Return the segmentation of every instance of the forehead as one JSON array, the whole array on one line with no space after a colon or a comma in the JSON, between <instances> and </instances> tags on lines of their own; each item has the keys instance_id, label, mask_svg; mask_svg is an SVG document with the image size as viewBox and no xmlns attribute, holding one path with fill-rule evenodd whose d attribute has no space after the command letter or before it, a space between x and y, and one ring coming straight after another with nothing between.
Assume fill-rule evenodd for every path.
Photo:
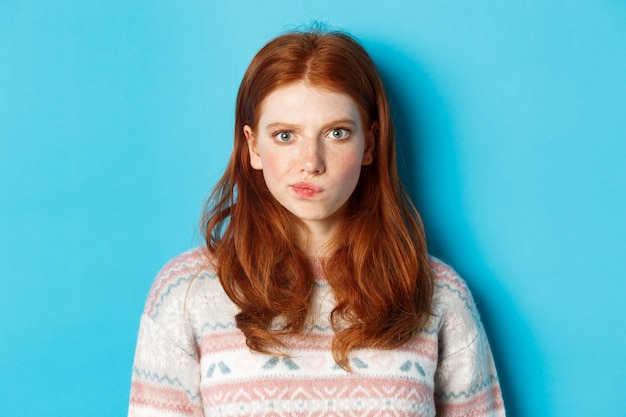
<instances>
[{"instance_id":1,"label":"forehead","mask_svg":"<svg viewBox=\"0 0 626 417\"><path fill-rule=\"evenodd\" d=\"M293 121L312 119L350 118L359 123L362 118L362 110L355 100L348 94L314 86L303 82L298 82L277 88L269 93L260 104L258 112L258 121L282 121L269 119L293 119Z\"/></svg>"}]
</instances>

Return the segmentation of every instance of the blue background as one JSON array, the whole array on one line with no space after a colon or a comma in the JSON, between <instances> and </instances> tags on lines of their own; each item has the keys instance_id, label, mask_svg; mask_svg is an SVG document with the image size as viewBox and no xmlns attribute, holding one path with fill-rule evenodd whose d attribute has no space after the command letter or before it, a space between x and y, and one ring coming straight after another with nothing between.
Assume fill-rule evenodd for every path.
<instances>
[{"instance_id":1,"label":"blue background","mask_svg":"<svg viewBox=\"0 0 626 417\"><path fill-rule=\"evenodd\" d=\"M131 366L140 313L153 276L168 259L200 242L197 224L203 200L223 170L230 152L235 94L248 61L266 41L288 29L317 20L350 32L360 39L379 66L389 90L398 127L404 177L426 222L432 251L453 265L467 280L481 310L496 359L510 416L625 416L626 284L626 3L622 1L373 1L301 0L239 1L0 1L0 416L110 416L126 414Z\"/></svg>"}]
</instances>

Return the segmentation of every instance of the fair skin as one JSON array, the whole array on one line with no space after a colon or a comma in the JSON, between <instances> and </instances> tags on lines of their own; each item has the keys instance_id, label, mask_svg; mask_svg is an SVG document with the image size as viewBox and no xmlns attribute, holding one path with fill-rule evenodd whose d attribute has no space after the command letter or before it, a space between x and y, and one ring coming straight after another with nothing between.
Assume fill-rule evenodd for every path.
<instances>
[{"instance_id":1,"label":"fair skin","mask_svg":"<svg viewBox=\"0 0 626 417\"><path fill-rule=\"evenodd\" d=\"M372 164L374 143L372 128L364 128L358 105L349 95L321 89L303 82L299 82L276 89L263 100L256 129L248 125L244 126L244 133L247 139L251 165L254 169L263 171L264 178L269 190L279 203L302 221L309 234L299 243L308 256L322 256L327 243L332 237L344 218L346 205L358 182L362 166Z\"/></svg>"}]
</instances>

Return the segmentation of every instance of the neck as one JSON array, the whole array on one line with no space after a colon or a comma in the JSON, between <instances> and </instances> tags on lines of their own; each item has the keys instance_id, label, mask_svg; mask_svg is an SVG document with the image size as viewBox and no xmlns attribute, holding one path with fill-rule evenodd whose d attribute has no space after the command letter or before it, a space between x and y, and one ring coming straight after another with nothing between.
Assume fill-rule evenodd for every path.
<instances>
[{"instance_id":1,"label":"neck","mask_svg":"<svg viewBox=\"0 0 626 417\"><path fill-rule=\"evenodd\" d=\"M305 222L306 229L303 232L300 246L307 257L314 258L318 258L327 256L332 248L331 247L331 243L339 225L335 221L331 224L323 222Z\"/></svg>"}]
</instances>

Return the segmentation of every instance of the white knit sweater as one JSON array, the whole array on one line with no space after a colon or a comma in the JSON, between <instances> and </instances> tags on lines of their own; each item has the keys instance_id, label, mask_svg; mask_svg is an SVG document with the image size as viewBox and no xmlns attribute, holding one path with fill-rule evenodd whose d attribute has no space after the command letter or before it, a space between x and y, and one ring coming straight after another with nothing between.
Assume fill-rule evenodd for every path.
<instances>
[{"instance_id":1,"label":"white knit sweater","mask_svg":"<svg viewBox=\"0 0 626 417\"><path fill-rule=\"evenodd\" d=\"M391 351L363 349L352 351L350 358L352 374L337 366L332 357L330 348L333 334L328 317L334 306L334 298L329 285L318 276L313 303L315 317L305 336L288 338L289 357L270 356L250 351L246 346L243 334L235 327L234 316L238 310L225 294L213 270L207 267L207 257L197 248L180 256L168 263L158 275L150 292L142 318L133 369L129 416L434 416L501 416L505 414L496 372L487 340L473 300L464 282L451 268L436 260L431 260L435 275L432 307L433 315L423 330L400 348Z\"/></svg>"}]
</instances>

